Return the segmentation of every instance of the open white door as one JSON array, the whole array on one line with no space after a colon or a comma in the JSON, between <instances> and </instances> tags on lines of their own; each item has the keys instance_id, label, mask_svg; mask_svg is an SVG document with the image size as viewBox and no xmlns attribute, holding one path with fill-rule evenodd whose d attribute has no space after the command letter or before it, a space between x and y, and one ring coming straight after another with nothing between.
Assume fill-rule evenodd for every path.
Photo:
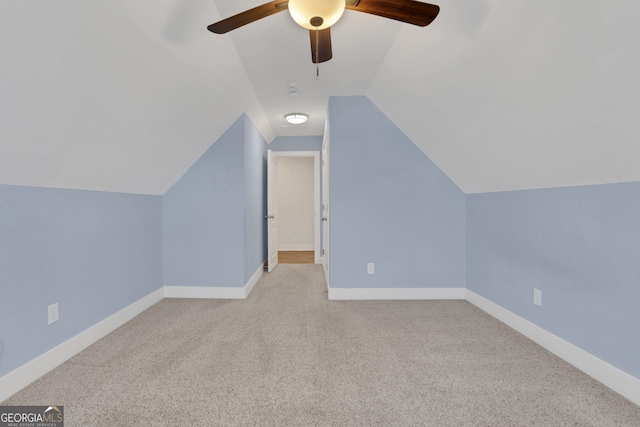
<instances>
[{"instance_id":1,"label":"open white door","mask_svg":"<svg viewBox=\"0 0 640 427\"><path fill-rule=\"evenodd\" d=\"M268 150L267 155L268 159L267 166L267 200L268 244L268 272L272 271L278 263L278 234L277 211L277 157L273 154L272 150Z\"/></svg>"}]
</instances>

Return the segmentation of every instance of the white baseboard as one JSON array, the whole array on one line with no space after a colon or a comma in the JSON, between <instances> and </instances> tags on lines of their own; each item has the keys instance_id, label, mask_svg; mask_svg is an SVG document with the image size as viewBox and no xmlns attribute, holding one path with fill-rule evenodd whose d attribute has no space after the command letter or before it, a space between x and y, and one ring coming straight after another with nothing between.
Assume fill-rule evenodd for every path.
<instances>
[{"instance_id":1,"label":"white baseboard","mask_svg":"<svg viewBox=\"0 0 640 427\"><path fill-rule=\"evenodd\" d=\"M34 359L30 361L0 378L0 403L20 390L77 354L163 299L163 289L161 288L126 307L121 310Z\"/></svg>"},{"instance_id":2,"label":"white baseboard","mask_svg":"<svg viewBox=\"0 0 640 427\"><path fill-rule=\"evenodd\" d=\"M329 296L329 292L331 289L329 279L329 273L326 267L326 263L322 263L323 271L325 279L328 294Z\"/></svg>"},{"instance_id":3,"label":"white baseboard","mask_svg":"<svg viewBox=\"0 0 640 427\"><path fill-rule=\"evenodd\" d=\"M494 317L498 320L517 331L546 349L634 403L640 406L640 379L636 378L549 332L529 321L467 289L465 293L467 301Z\"/></svg>"},{"instance_id":4,"label":"white baseboard","mask_svg":"<svg viewBox=\"0 0 640 427\"><path fill-rule=\"evenodd\" d=\"M426 300L449 299L465 299L465 288L338 288L328 287L328 300Z\"/></svg>"},{"instance_id":5,"label":"white baseboard","mask_svg":"<svg viewBox=\"0 0 640 427\"><path fill-rule=\"evenodd\" d=\"M164 286L164 294L165 298L189 298L212 299L245 299L245 291L244 287L217 287L195 286Z\"/></svg>"},{"instance_id":6,"label":"white baseboard","mask_svg":"<svg viewBox=\"0 0 640 427\"><path fill-rule=\"evenodd\" d=\"M247 283L244 288L244 294L245 292L244 298L247 298L259 280L262 276L264 272L264 266L262 263L260 266L253 275Z\"/></svg>"},{"instance_id":7,"label":"white baseboard","mask_svg":"<svg viewBox=\"0 0 640 427\"><path fill-rule=\"evenodd\" d=\"M246 299L264 272L263 264L258 269L244 287L224 287L218 286L214 287L200 286L164 286L164 298L190 298L213 299Z\"/></svg>"}]
</instances>

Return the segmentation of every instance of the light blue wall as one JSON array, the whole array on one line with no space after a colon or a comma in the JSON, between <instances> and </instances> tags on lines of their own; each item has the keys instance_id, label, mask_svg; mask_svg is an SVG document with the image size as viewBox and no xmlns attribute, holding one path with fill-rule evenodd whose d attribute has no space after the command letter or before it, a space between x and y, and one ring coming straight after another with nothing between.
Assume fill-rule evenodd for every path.
<instances>
[{"instance_id":1,"label":"light blue wall","mask_svg":"<svg viewBox=\"0 0 640 427\"><path fill-rule=\"evenodd\" d=\"M268 148L274 151L321 151L323 139L323 136L279 136L269 143Z\"/></svg>"},{"instance_id":2,"label":"light blue wall","mask_svg":"<svg viewBox=\"0 0 640 427\"><path fill-rule=\"evenodd\" d=\"M619 184L468 195L467 204L467 225L468 235L467 258L467 285L469 289L634 376L640 379L640 190L640 183ZM533 305L533 288L542 290L542 307Z\"/></svg>"},{"instance_id":3,"label":"light blue wall","mask_svg":"<svg viewBox=\"0 0 640 427\"><path fill-rule=\"evenodd\" d=\"M156 290L162 286L162 206L160 196L151 196L72 190L37 188L0 185L0 376L4 375ZM59 302L60 320L52 325L47 324L47 306Z\"/></svg>"},{"instance_id":4,"label":"light blue wall","mask_svg":"<svg viewBox=\"0 0 640 427\"><path fill-rule=\"evenodd\" d=\"M279 136L273 139L269 144L269 150L278 151L318 151L322 150L322 135L317 136Z\"/></svg>"},{"instance_id":5,"label":"light blue wall","mask_svg":"<svg viewBox=\"0 0 640 427\"><path fill-rule=\"evenodd\" d=\"M164 284L168 286L228 286L235 287L244 285L244 218L243 214L244 198L244 116L236 121L171 188L163 197L164 265Z\"/></svg>"},{"instance_id":6,"label":"light blue wall","mask_svg":"<svg viewBox=\"0 0 640 427\"><path fill-rule=\"evenodd\" d=\"M244 252L244 283L247 283L267 258L266 218L267 194L267 143L249 118L245 115L244 154Z\"/></svg>"},{"instance_id":7,"label":"light blue wall","mask_svg":"<svg viewBox=\"0 0 640 427\"><path fill-rule=\"evenodd\" d=\"M266 259L265 212L266 142L247 116L243 115L221 136L163 197L164 231L164 284L168 286L199 286L242 287Z\"/></svg>"},{"instance_id":8,"label":"light blue wall","mask_svg":"<svg viewBox=\"0 0 640 427\"><path fill-rule=\"evenodd\" d=\"M330 193L330 287L341 288L383 287L390 288L463 288L465 284L465 194L432 162L366 97L331 97L329 103L330 137L331 148L329 165ZM367 275L367 262L375 262L375 275Z\"/></svg>"}]
</instances>

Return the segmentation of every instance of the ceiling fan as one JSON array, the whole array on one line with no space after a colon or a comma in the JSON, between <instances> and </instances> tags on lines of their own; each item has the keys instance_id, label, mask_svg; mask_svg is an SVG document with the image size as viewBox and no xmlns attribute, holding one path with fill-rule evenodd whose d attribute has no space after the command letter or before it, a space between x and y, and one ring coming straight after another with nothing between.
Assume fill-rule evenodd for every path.
<instances>
[{"instance_id":1,"label":"ceiling fan","mask_svg":"<svg viewBox=\"0 0 640 427\"><path fill-rule=\"evenodd\" d=\"M330 60L332 55L330 27L338 21L346 9L367 13L423 27L431 23L439 13L439 6L412 0L274 0L212 24L207 27L209 31L218 34L222 34L271 15L288 9L294 21L304 28L309 29L312 55L312 62L316 64Z\"/></svg>"}]
</instances>

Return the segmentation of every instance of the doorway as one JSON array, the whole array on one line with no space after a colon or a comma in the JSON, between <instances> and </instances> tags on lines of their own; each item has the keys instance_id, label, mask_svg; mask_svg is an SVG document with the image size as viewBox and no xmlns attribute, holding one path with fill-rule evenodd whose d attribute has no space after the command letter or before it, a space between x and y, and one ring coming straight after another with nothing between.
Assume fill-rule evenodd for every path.
<instances>
[{"instance_id":1,"label":"doorway","mask_svg":"<svg viewBox=\"0 0 640 427\"><path fill-rule=\"evenodd\" d=\"M322 263L320 228L320 153L313 151L286 151L274 152L269 149L268 194L268 217L269 222L268 233L269 248L268 271L272 271L278 263Z\"/></svg>"}]
</instances>

